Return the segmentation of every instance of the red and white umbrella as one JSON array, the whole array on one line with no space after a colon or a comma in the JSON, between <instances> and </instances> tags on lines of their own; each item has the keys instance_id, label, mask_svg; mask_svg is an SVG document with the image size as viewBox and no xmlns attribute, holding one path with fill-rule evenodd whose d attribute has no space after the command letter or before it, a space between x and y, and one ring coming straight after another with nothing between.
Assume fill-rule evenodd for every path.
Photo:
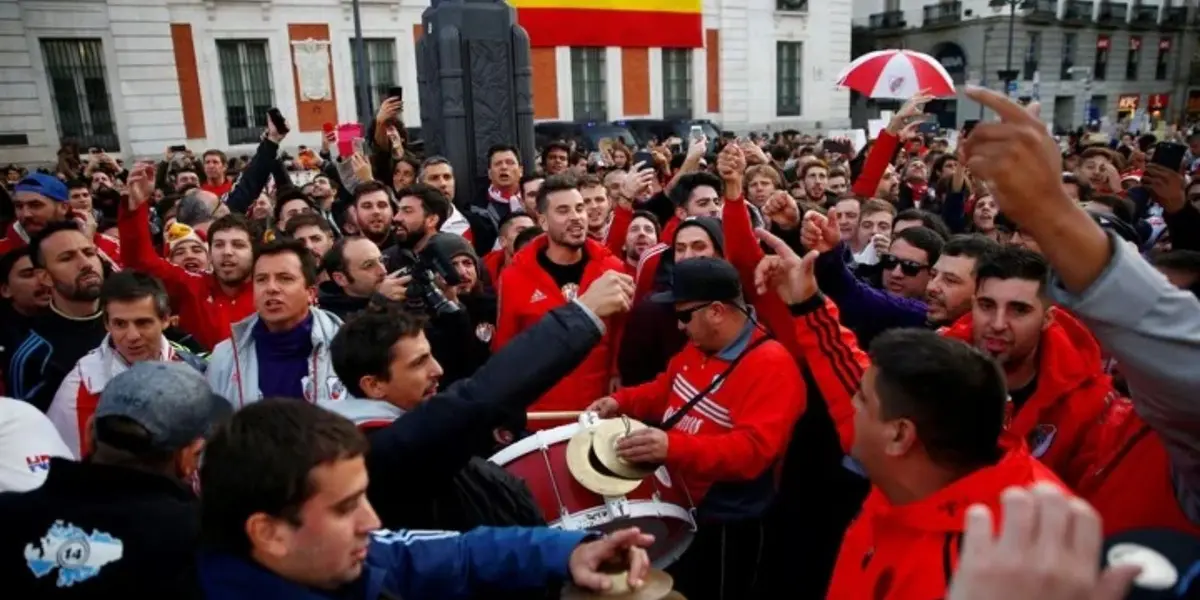
<instances>
[{"instance_id":1,"label":"red and white umbrella","mask_svg":"<svg viewBox=\"0 0 1200 600\"><path fill-rule=\"evenodd\" d=\"M955 95L955 89L950 75L938 61L927 54L906 50L884 50L868 53L855 60L840 73L836 84L855 90L871 98L907 100L925 89L932 97L946 97Z\"/></svg>"}]
</instances>

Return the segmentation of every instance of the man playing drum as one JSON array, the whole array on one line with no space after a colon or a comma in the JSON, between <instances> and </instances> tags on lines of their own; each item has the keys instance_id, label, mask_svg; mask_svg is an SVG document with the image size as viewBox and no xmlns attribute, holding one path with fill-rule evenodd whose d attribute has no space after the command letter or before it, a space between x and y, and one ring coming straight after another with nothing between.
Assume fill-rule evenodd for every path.
<instances>
[{"instance_id":1,"label":"man playing drum","mask_svg":"<svg viewBox=\"0 0 1200 600\"><path fill-rule=\"evenodd\" d=\"M588 408L603 417L622 415L663 426L636 430L617 443L618 457L633 463L663 463L684 482L698 510L698 532L692 545L670 569L678 591L690 598L751 598L760 562L764 534L762 520L774 494L773 467L781 458L794 425L805 409L805 391L799 370L786 348L766 335L745 304L737 271L726 261L715 258L696 258L676 264L670 290L654 295L653 300L674 305L676 319L691 341L653 382L622 390L595 402Z\"/></svg>"}]
</instances>

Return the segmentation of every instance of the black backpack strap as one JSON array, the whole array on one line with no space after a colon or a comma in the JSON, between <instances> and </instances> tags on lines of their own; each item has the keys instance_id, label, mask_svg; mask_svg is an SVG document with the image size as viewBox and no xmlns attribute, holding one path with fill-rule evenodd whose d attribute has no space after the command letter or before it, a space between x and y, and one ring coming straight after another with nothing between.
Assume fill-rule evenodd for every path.
<instances>
[{"instance_id":1,"label":"black backpack strap","mask_svg":"<svg viewBox=\"0 0 1200 600\"><path fill-rule=\"evenodd\" d=\"M715 377L711 383L697 393L678 411L673 414L658 427L663 430L670 430L685 416L707 395L723 382L746 356L750 354L753 350L772 339L770 336L764 335L750 344L731 362L727 368Z\"/></svg>"}]
</instances>

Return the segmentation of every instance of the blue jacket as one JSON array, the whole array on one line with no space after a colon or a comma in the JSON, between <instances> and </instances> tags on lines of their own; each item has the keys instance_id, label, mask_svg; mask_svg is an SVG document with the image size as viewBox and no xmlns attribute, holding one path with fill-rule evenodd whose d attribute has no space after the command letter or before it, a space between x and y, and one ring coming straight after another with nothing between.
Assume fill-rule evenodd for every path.
<instances>
[{"instance_id":1,"label":"blue jacket","mask_svg":"<svg viewBox=\"0 0 1200 600\"><path fill-rule=\"evenodd\" d=\"M569 532L546 528L481 528L465 533L421 531L380 532L374 535L360 578L345 588L334 591L318 590L288 581L246 559L224 554L206 554L201 557L199 571L205 597L217 600L258 600L273 599L322 600L347 598L377 600L385 593L408 600L450 600L470 597L481 586L508 589L540 588L551 582L567 580L569 559L574 548L590 534L583 532Z\"/></svg>"}]
</instances>

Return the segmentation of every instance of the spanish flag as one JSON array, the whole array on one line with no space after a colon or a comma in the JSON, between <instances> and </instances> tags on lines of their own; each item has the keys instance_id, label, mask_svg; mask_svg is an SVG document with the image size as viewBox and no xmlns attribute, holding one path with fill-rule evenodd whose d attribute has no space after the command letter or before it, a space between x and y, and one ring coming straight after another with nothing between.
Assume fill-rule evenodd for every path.
<instances>
[{"instance_id":1,"label":"spanish flag","mask_svg":"<svg viewBox=\"0 0 1200 600\"><path fill-rule=\"evenodd\" d=\"M533 47L554 47L558 46L639 48L643 47L696 48L703 46L702 12L702 0L508 0L516 8L519 24L527 31Z\"/></svg>"}]
</instances>

